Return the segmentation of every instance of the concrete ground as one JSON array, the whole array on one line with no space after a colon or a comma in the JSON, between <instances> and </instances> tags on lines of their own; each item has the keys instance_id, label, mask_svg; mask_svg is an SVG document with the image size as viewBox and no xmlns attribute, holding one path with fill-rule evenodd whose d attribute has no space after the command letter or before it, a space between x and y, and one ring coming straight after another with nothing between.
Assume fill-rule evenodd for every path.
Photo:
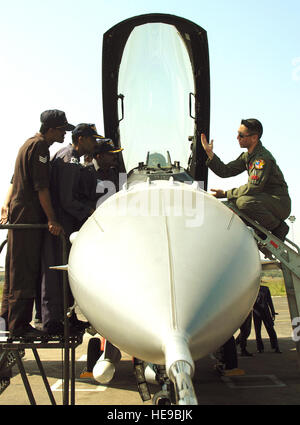
<instances>
[{"instance_id":1,"label":"concrete ground","mask_svg":"<svg viewBox=\"0 0 300 425\"><path fill-rule=\"evenodd\" d=\"M268 337L264 327L262 334L265 346L265 352L261 354L256 353L255 335L253 328L248 343L248 351L254 353L254 357L239 357L239 367L245 370L245 376L227 378L221 377L214 371L215 360L209 356L196 362L196 371L193 381L199 405L300 405L300 371L295 344L291 337L292 330L286 297L273 297L275 309L279 314L276 318L275 329L277 333L282 354L275 354L271 349ZM86 365L87 342L92 337L85 333L82 344L76 348L76 390L75 405L99 405L114 406L121 405L152 406L152 401L143 402L137 390L131 357L124 353L112 382L106 386L100 385L91 379L85 380L79 378L81 372ZM57 405L63 404L62 380L63 372L62 362L63 356L63 349L39 349L38 351ZM23 362L37 405L49 405L50 401L45 388L37 365L31 349L26 349L25 356ZM11 382L7 389L0 395L0 405L30 405L17 365L14 366ZM160 389L156 386L149 386L152 394Z\"/></svg>"}]
</instances>

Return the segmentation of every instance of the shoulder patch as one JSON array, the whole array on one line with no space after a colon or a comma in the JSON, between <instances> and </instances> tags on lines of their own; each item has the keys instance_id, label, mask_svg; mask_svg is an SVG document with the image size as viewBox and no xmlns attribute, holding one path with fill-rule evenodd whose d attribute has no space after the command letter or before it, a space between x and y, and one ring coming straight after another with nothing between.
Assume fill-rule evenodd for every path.
<instances>
[{"instance_id":1,"label":"shoulder patch","mask_svg":"<svg viewBox=\"0 0 300 425\"><path fill-rule=\"evenodd\" d=\"M255 168L260 170L263 169L264 165L265 165L265 161L262 159L260 160L256 160L254 164Z\"/></svg>"},{"instance_id":2,"label":"shoulder patch","mask_svg":"<svg viewBox=\"0 0 300 425\"><path fill-rule=\"evenodd\" d=\"M39 160L40 162L45 164L45 162L46 164L48 159L47 156L44 157L40 155L39 158Z\"/></svg>"}]
</instances>

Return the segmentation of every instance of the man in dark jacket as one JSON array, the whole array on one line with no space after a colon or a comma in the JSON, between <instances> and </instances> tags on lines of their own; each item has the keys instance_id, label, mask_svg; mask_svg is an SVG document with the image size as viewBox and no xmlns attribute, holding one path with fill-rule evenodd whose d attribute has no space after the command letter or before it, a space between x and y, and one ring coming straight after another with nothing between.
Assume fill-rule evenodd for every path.
<instances>
[{"instance_id":1,"label":"man in dark jacket","mask_svg":"<svg viewBox=\"0 0 300 425\"><path fill-rule=\"evenodd\" d=\"M51 161L51 174L50 191L57 216L64 229L66 240L66 255L68 256L71 246L69 238L72 233L78 231L87 218L95 211L96 203L96 176L80 163L80 157L86 154L92 154L97 144L97 139L103 137L98 135L94 124L83 124L76 125L72 133L72 143L55 154ZM64 316L63 305L63 279L62 272L49 269L49 267L62 264L62 242L48 234L43 243L42 267L43 271L42 284L42 320L44 330L50 335L58 335L63 334L64 330L63 320ZM74 312L70 320L72 330L80 330L87 324L78 320ZM69 305L73 305L73 296L69 290Z\"/></svg>"},{"instance_id":2,"label":"man in dark jacket","mask_svg":"<svg viewBox=\"0 0 300 425\"><path fill-rule=\"evenodd\" d=\"M81 156L88 154L93 155L96 148L105 143L109 143L109 139L105 139L97 133L95 125L83 123L76 126L72 133L72 143L55 154L51 161L51 176L50 191L57 216L64 230L66 239L66 255L68 256L71 246L69 238L72 233L78 231L82 225L95 210L98 197L96 191L98 177L95 169L84 165L80 163ZM63 334L64 330L63 320L64 316L63 305L63 281L62 272L49 269L49 267L62 264L62 250L61 241L47 234L44 241L43 248L42 306L42 320L44 330L50 335L58 335ZM71 331L81 330L89 324L79 321L74 312L70 319ZM69 290L69 305L73 304L73 296ZM111 142L110 151L117 151Z\"/></svg>"},{"instance_id":3,"label":"man in dark jacket","mask_svg":"<svg viewBox=\"0 0 300 425\"><path fill-rule=\"evenodd\" d=\"M281 353L279 349L277 336L274 328L275 312L269 288L265 286L261 285L256 301L253 308L253 317L256 336L257 349L261 354L264 350L263 342L261 336L261 327L263 322L268 333L270 340L271 346L275 353Z\"/></svg>"},{"instance_id":4,"label":"man in dark jacket","mask_svg":"<svg viewBox=\"0 0 300 425\"><path fill-rule=\"evenodd\" d=\"M262 144L260 140L263 132L262 124L256 119L241 120L237 138L241 148L246 148L247 152L242 153L237 159L225 165L213 151L213 140L209 145L204 134L201 135L202 145L208 156L207 165L214 173L223 178L235 176L247 170L248 174L248 182L243 186L226 191L218 189L212 189L216 198L226 198L230 201L234 202L238 208L252 219L257 221L276 236L282 240L284 240L289 230L288 225L283 221L289 217L291 209L291 202L288 191L288 187L286 183L283 175L273 156Z\"/></svg>"}]
</instances>

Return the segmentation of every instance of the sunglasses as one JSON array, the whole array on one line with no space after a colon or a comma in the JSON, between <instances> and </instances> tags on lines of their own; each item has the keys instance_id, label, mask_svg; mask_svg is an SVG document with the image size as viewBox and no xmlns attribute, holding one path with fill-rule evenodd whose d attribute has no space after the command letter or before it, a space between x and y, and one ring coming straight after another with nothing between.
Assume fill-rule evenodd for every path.
<instances>
[{"instance_id":1,"label":"sunglasses","mask_svg":"<svg viewBox=\"0 0 300 425\"><path fill-rule=\"evenodd\" d=\"M238 137L240 137L242 139L253 135L257 133L253 133L247 134L246 135L239 132L238 133Z\"/></svg>"}]
</instances>

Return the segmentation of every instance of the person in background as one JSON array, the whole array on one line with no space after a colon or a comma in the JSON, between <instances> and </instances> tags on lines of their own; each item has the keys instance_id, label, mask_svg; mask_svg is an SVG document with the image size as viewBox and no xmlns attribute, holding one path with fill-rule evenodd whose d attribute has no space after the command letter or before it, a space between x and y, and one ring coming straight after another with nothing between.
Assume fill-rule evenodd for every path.
<instances>
[{"instance_id":1,"label":"person in background","mask_svg":"<svg viewBox=\"0 0 300 425\"><path fill-rule=\"evenodd\" d=\"M253 318L255 330L256 338L257 350L260 354L264 352L264 346L261 335L261 327L263 322L266 329L270 339L271 346L275 353L281 353L278 343L277 335L274 328L275 315L278 315L275 311L271 296L270 289L266 286L260 285L259 292L255 303L253 309Z\"/></svg>"},{"instance_id":2,"label":"person in background","mask_svg":"<svg viewBox=\"0 0 300 425\"><path fill-rule=\"evenodd\" d=\"M252 310L240 327L240 333L236 339L236 345L240 345L241 352L241 356L246 357L252 357L253 355L252 353L248 352L246 348L247 346L247 340L251 332L252 316Z\"/></svg>"},{"instance_id":3,"label":"person in background","mask_svg":"<svg viewBox=\"0 0 300 425\"><path fill-rule=\"evenodd\" d=\"M238 368L238 359L235 340L233 336L232 336L223 344L215 354L215 358L217 359L217 363L215 366L216 371L223 376L241 376L245 374L245 370Z\"/></svg>"},{"instance_id":4,"label":"person in background","mask_svg":"<svg viewBox=\"0 0 300 425\"><path fill-rule=\"evenodd\" d=\"M115 147L112 141L108 139L104 140L100 140L95 149L93 161L92 161L96 172L97 180L104 182L110 182L114 187L114 191L118 192L120 188L119 167L119 160L118 155L124 148Z\"/></svg>"}]
</instances>

